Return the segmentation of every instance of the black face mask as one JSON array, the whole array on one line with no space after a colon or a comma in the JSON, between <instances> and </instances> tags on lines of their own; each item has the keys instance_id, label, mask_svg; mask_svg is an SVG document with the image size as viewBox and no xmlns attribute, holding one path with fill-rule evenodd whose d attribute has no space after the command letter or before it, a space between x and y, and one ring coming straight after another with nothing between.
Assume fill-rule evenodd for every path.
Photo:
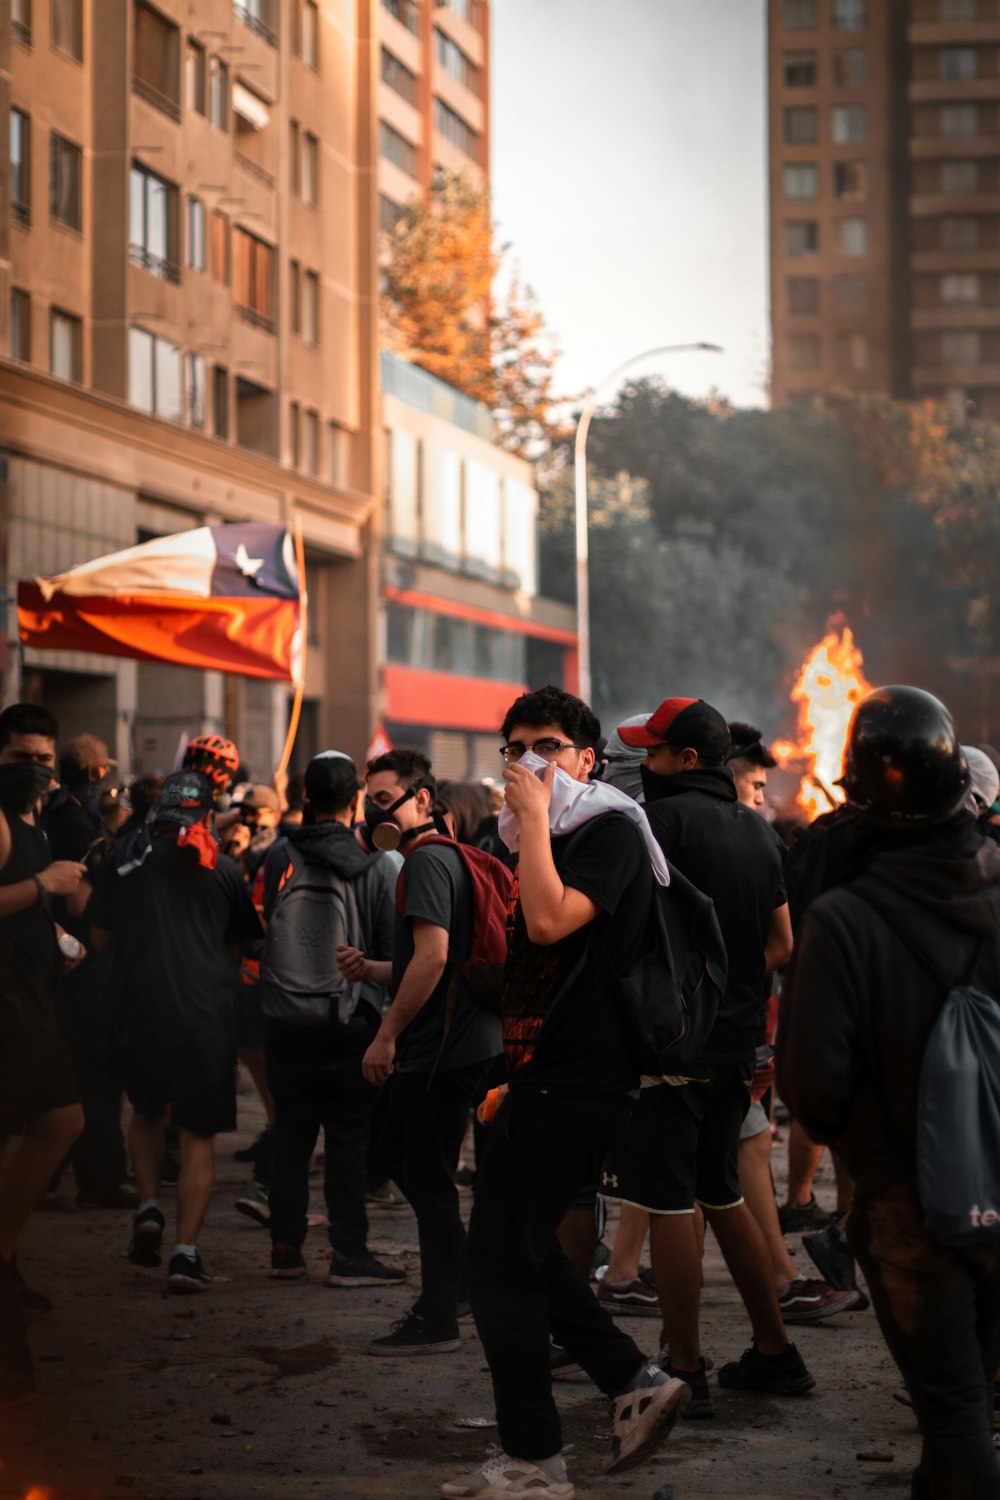
<instances>
[{"instance_id":1,"label":"black face mask","mask_svg":"<svg viewBox=\"0 0 1000 1500\"><path fill-rule=\"evenodd\" d=\"M673 792L681 773L670 774L656 773L643 763L639 768L645 802L650 803L666 796Z\"/></svg>"},{"instance_id":2,"label":"black face mask","mask_svg":"<svg viewBox=\"0 0 1000 1500\"><path fill-rule=\"evenodd\" d=\"M52 768L35 761L0 764L0 808L14 815L32 812L45 793L56 783Z\"/></svg>"},{"instance_id":3,"label":"black face mask","mask_svg":"<svg viewBox=\"0 0 1000 1500\"><path fill-rule=\"evenodd\" d=\"M372 848L382 851L397 851L403 842L436 826L433 821L404 832L394 818L395 812L426 785L426 781L422 779L414 783L389 808L381 808L366 799L364 828L367 841Z\"/></svg>"}]
</instances>

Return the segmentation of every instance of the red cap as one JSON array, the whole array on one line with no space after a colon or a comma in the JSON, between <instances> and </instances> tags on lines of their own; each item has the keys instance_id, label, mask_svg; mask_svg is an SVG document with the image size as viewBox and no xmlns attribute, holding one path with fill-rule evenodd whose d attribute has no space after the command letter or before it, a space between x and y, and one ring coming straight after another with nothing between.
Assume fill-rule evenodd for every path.
<instances>
[{"instance_id":1,"label":"red cap","mask_svg":"<svg viewBox=\"0 0 1000 1500\"><path fill-rule=\"evenodd\" d=\"M727 723L721 714L704 700L678 697L664 700L642 726L618 726L617 732L625 744L639 749L669 744L678 749L692 747L701 755L721 760L730 745L730 735Z\"/></svg>"}]
</instances>

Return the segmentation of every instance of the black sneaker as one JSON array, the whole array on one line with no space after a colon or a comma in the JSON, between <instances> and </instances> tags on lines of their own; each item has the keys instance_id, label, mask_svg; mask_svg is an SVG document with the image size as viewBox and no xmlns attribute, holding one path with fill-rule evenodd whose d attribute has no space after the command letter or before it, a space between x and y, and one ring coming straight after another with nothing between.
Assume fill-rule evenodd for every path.
<instances>
[{"instance_id":1,"label":"black sneaker","mask_svg":"<svg viewBox=\"0 0 1000 1500\"><path fill-rule=\"evenodd\" d=\"M14 1293L22 1311L34 1313L46 1313L52 1311L53 1303L47 1296L28 1285L25 1281L17 1265L16 1254L12 1254L7 1264L7 1268Z\"/></svg>"},{"instance_id":2,"label":"black sneaker","mask_svg":"<svg viewBox=\"0 0 1000 1500\"><path fill-rule=\"evenodd\" d=\"M158 1267L162 1262L161 1250L162 1238L165 1227L165 1220L161 1211L154 1207L149 1207L133 1215L133 1235L126 1256L132 1264L147 1267Z\"/></svg>"},{"instance_id":3,"label":"black sneaker","mask_svg":"<svg viewBox=\"0 0 1000 1500\"><path fill-rule=\"evenodd\" d=\"M271 1217L268 1192L257 1182L253 1180L235 1202L236 1209L265 1228L270 1227Z\"/></svg>"},{"instance_id":4,"label":"black sneaker","mask_svg":"<svg viewBox=\"0 0 1000 1500\"><path fill-rule=\"evenodd\" d=\"M754 1393L763 1393L792 1397L802 1396L815 1387L816 1382L807 1369L795 1345L791 1344L778 1356L763 1356L753 1343L738 1361L728 1363L719 1370L718 1380L721 1387Z\"/></svg>"},{"instance_id":5,"label":"black sneaker","mask_svg":"<svg viewBox=\"0 0 1000 1500\"><path fill-rule=\"evenodd\" d=\"M404 1318L392 1324L389 1334L371 1342L368 1347L368 1353L375 1355L397 1355L401 1356L457 1352L462 1345L458 1336L436 1330L417 1314L411 1312Z\"/></svg>"},{"instance_id":6,"label":"black sneaker","mask_svg":"<svg viewBox=\"0 0 1000 1500\"><path fill-rule=\"evenodd\" d=\"M270 1277L274 1279L301 1279L309 1274L300 1247L280 1242L276 1242L272 1244Z\"/></svg>"},{"instance_id":7,"label":"black sneaker","mask_svg":"<svg viewBox=\"0 0 1000 1500\"><path fill-rule=\"evenodd\" d=\"M213 1278L205 1269L199 1256L192 1258L182 1253L175 1253L170 1260L168 1268L168 1291L172 1293L186 1294L204 1291L211 1285Z\"/></svg>"},{"instance_id":8,"label":"black sneaker","mask_svg":"<svg viewBox=\"0 0 1000 1500\"><path fill-rule=\"evenodd\" d=\"M808 1230L816 1230L824 1228L835 1221L835 1215L821 1208L812 1194L806 1205L780 1205L778 1211L780 1226L783 1234L796 1233Z\"/></svg>"},{"instance_id":9,"label":"black sneaker","mask_svg":"<svg viewBox=\"0 0 1000 1500\"><path fill-rule=\"evenodd\" d=\"M684 1420L713 1419L717 1411L707 1377L708 1362L703 1356L698 1371L682 1371L671 1365L663 1366L671 1377L682 1380L691 1388L692 1397L682 1414Z\"/></svg>"},{"instance_id":10,"label":"black sneaker","mask_svg":"<svg viewBox=\"0 0 1000 1500\"><path fill-rule=\"evenodd\" d=\"M352 1257L341 1256L334 1250L330 1256L330 1267L326 1280L326 1286L347 1288L376 1287L403 1283L407 1277L407 1272L403 1268L382 1263L365 1250Z\"/></svg>"},{"instance_id":11,"label":"black sneaker","mask_svg":"<svg viewBox=\"0 0 1000 1500\"><path fill-rule=\"evenodd\" d=\"M847 1240L846 1234L839 1221L835 1221L824 1228L814 1233L804 1235L801 1243L827 1283L838 1290L856 1292L858 1300L853 1303L852 1311L865 1311L870 1305L869 1300L857 1285L855 1261Z\"/></svg>"}]
</instances>

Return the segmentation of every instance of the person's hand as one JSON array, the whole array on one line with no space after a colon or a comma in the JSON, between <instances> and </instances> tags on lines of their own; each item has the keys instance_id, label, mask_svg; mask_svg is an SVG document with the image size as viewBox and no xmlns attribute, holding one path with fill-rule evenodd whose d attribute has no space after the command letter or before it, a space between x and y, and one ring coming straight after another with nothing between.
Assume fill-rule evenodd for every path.
<instances>
[{"instance_id":1,"label":"person's hand","mask_svg":"<svg viewBox=\"0 0 1000 1500\"><path fill-rule=\"evenodd\" d=\"M505 803L520 823L533 818L548 824L548 812L556 767L555 762L550 762L541 778L521 765L511 762L505 768L503 774L506 784Z\"/></svg>"},{"instance_id":2,"label":"person's hand","mask_svg":"<svg viewBox=\"0 0 1000 1500\"><path fill-rule=\"evenodd\" d=\"M86 866L80 862L64 860L54 862L40 872L38 877L48 893L55 896L68 896L74 894L86 874Z\"/></svg>"},{"instance_id":3,"label":"person's hand","mask_svg":"<svg viewBox=\"0 0 1000 1500\"><path fill-rule=\"evenodd\" d=\"M489 1090L476 1112L479 1123L484 1125L492 1121L505 1099L509 1091L509 1084L504 1084Z\"/></svg>"},{"instance_id":4,"label":"person's hand","mask_svg":"<svg viewBox=\"0 0 1000 1500\"><path fill-rule=\"evenodd\" d=\"M77 939L71 939L77 943L78 952L75 957L70 957L65 954L61 940L65 938L72 938L72 935L67 933L59 923L55 924L57 941L59 945L61 957L60 972L66 975L80 965L87 956L87 951L84 945Z\"/></svg>"},{"instance_id":5,"label":"person's hand","mask_svg":"<svg viewBox=\"0 0 1000 1500\"><path fill-rule=\"evenodd\" d=\"M365 977L366 960L363 953L355 948L344 945L337 945L336 958L338 968L342 976L350 983L363 981Z\"/></svg>"},{"instance_id":6,"label":"person's hand","mask_svg":"<svg viewBox=\"0 0 1000 1500\"><path fill-rule=\"evenodd\" d=\"M362 1060L362 1074L366 1081L372 1084L380 1085L386 1083L393 1072L396 1050L395 1040L384 1036L380 1032L371 1043Z\"/></svg>"}]
</instances>

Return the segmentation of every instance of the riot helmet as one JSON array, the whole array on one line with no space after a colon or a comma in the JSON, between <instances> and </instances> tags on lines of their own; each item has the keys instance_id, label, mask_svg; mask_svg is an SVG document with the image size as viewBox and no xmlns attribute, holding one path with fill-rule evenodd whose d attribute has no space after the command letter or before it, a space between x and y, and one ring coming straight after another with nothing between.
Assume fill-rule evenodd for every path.
<instances>
[{"instance_id":1,"label":"riot helmet","mask_svg":"<svg viewBox=\"0 0 1000 1500\"><path fill-rule=\"evenodd\" d=\"M843 782L849 802L863 820L882 826L907 830L944 823L962 808L969 790L969 770L949 710L931 694L915 687L895 685L875 689L857 704L851 722L845 755Z\"/></svg>"}]
</instances>

